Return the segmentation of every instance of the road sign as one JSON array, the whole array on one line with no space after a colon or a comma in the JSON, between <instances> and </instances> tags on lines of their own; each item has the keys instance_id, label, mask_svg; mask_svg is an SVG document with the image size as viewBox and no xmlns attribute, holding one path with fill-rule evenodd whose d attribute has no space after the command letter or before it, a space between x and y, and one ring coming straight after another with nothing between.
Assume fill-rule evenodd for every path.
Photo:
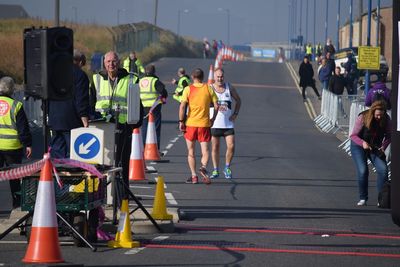
<instances>
[{"instance_id":1,"label":"road sign","mask_svg":"<svg viewBox=\"0 0 400 267\"><path fill-rule=\"evenodd\" d=\"M104 146L104 131L100 129L92 128L83 128L79 128L71 130L71 142L70 155L71 159L79 160L80 161L95 164L103 164Z\"/></svg>"},{"instance_id":2,"label":"road sign","mask_svg":"<svg viewBox=\"0 0 400 267\"><path fill-rule=\"evenodd\" d=\"M358 50L358 66L357 64L358 69L373 70L379 70L380 68L380 47L362 46L360 46Z\"/></svg>"}]
</instances>

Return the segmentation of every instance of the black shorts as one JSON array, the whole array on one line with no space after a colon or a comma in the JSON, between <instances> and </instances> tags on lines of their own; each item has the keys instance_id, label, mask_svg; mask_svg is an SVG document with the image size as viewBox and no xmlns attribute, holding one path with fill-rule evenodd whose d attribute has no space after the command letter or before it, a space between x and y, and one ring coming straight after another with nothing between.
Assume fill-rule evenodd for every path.
<instances>
[{"instance_id":1,"label":"black shorts","mask_svg":"<svg viewBox=\"0 0 400 267\"><path fill-rule=\"evenodd\" d=\"M234 129L232 128L211 128L211 136L216 137L223 137L231 135L234 135Z\"/></svg>"}]
</instances>

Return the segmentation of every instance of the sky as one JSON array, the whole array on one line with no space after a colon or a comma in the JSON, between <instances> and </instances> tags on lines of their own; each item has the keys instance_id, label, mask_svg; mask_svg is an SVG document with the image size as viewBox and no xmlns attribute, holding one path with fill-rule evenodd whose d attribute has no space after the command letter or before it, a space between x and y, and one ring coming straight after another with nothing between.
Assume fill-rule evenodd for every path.
<instances>
[{"instance_id":1,"label":"sky","mask_svg":"<svg viewBox=\"0 0 400 267\"><path fill-rule=\"evenodd\" d=\"M230 45L257 42L288 42L289 8L294 8L288 4L296 2L297 23L296 32L299 33L301 20L301 28L304 38L308 37L308 41L313 41L314 1L316 2L316 42L325 43L325 17L326 3L328 3L328 34L335 44L336 40L338 1L340 1L340 25L349 20L349 10L350 0L217 0L158 0L157 26L177 33L179 20L179 31L181 35L188 36L200 40L204 38L222 40L228 44L228 27ZM82 23L94 23L103 25L114 26L118 23L123 24L140 22L144 21L154 23L155 19L155 0L60 0L60 19ZM54 19L55 0L0 0L0 4L11 4L22 5L30 16L46 19ZM353 0L353 18L357 17L358 11L358 2L363 1L364 12L366 12L368 0ZM392 0L381 0L381 6L392 6ZM372 0L373 10L377 4L377 0ZM308 17L307 14L307 2L308 4Z\"/></svg>"}]
</instances>

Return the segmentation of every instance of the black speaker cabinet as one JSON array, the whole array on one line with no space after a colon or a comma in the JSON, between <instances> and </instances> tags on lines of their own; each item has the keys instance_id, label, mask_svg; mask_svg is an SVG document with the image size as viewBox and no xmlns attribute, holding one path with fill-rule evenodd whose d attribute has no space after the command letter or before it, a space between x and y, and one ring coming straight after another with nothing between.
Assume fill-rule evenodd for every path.
<instances>
[{"instance_id":1,"label":"black speaker cabinet","mask_svg":"<svg viewBox=\"0 0 400 267\"><path fill-rule=\"evenodd\" d=\"M64 100L72 97L73 93L73 30L63 27L56 27L54 28L38 28L40 29L30 28L24 30L24 68L25 90L25 94L37 98L55 100Z\"/></svg>"}]
</instances>

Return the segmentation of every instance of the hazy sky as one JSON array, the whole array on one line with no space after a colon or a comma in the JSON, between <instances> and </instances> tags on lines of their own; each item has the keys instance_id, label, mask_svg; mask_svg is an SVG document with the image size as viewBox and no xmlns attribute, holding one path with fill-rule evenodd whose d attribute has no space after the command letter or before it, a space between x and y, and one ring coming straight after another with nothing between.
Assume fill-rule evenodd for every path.
<instances>
[{"instance_id":1,"label":"hazy sky","mask_svg":"<svg viewBox=\"0 0 400 267\"><path fill-rule=\"evenodd\" d=\"M312 42L313 34L313 14L314 0L158 0L158 8L157 25L162 28L168 29L176 33L178 26L178 14L180 9L180 34L187 36L191 36L197 39L221 39L227 42L228 12L230 16L230 44L240 44L252 42L260 42L279 41L288 42L288 26L289 2L297 2L297 32L300 27L300 16L302 20L302 33L306 38L306 9L308 1L308 40ZM117 24L118 16L120 24L145 21L153 23L155 11L155 0L60 0L60 20L75 20L75 14L79 23L95 23L113 26ZM329 2L328 33L336 44L336 17L338 0L316 0L317 15L316 20L316 41L324 42L325 34L325 11L326 3ZM54 0L0 0L0 4L21 4L31 16L54 20ZM340 24L349 19L349 6L350 0L341 0ZM358 0L354 0L354 19L358 13ZM392 0L381 0L381 6L387 6L392 4ZM364 0L364 10L366 10L368 1ZM372 4L374 9L378 1L374 0Z\"/></svg>"}]
</instances>

